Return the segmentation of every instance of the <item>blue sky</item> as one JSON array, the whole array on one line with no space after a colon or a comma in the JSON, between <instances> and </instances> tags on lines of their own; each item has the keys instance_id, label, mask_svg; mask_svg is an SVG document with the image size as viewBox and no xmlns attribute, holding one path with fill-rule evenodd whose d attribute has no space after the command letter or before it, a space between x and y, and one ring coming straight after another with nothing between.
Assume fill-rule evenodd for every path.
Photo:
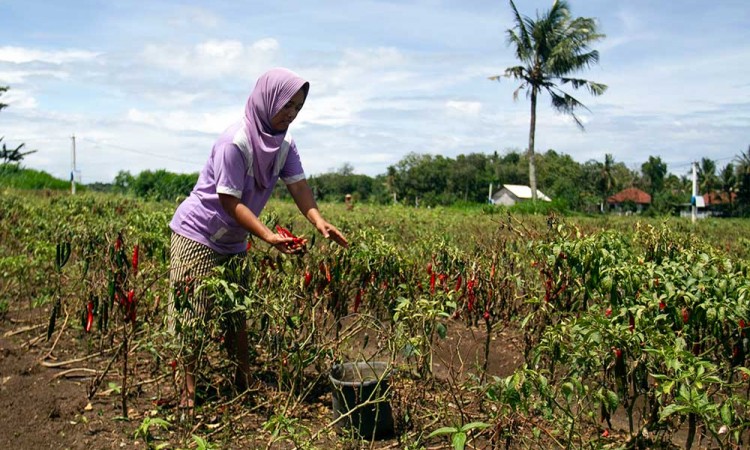
<instances>
[{"instance_id":1,"label":"blue sky","mask_svg":"<svg viewBox=\"0 0 750 450\"><path fill-rule=\"evenodd\" d=\"M257 75L274 66L290 67L311 82L310 98L292 128L307 174L318 174L350 164L358 174L379 175L410 151L452 157L459 154L523 151L528 139L529 106L525 96L514 102L515 81L504 79L498 83L487 78L517 64L504 32L514 25L507 0L335 1L81 1L0 0L0 84L11 88L0 100L11 105L0 113L0 134L10 146L23 142L38 152L26 158L25 165L67 179L71 166L71 135L76 135L77 165L83 182L112 181L117 172L165 169L176 172L199 172L217 134L240 116ZM570 0L572 15L596 18L606 38L595 45L601 62L579 76L610 86L601 98L569 90L591 110L579 112L587 131L579 131L570 118L554 113L546 96L539 102L536 151L554 149L579 161L602 160L607 152L636 170L650 156L660 156L674 174L686 174L692 161L708 156L721 168L750 146L750 5L743 0L685 1L622 0ZM516 0L522 14L532 16L549 8L552 0Z\"/></svg>"}]
</instances>

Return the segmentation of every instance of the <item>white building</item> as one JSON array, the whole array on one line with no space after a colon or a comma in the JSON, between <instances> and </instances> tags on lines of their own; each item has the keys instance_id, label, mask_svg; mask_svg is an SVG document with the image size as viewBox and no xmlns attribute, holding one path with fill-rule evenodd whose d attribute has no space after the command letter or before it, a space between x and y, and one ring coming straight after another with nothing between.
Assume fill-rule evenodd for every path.
<instances>
[{"instance_id":1,"label":"white building","mask_svg":"<svg viewBox=\"0 0 750 450\"><path fill-rule=\"evenodd\" d=\"M523 185L509 185L507 184L502 186L502 188L493 194L491 200L492 204L498 205L511 206L518 202L530 200L532 199L531 187ZM552 200L548 197L537 188L537 200L550 202Z\"/></svg>"}]
</instances>

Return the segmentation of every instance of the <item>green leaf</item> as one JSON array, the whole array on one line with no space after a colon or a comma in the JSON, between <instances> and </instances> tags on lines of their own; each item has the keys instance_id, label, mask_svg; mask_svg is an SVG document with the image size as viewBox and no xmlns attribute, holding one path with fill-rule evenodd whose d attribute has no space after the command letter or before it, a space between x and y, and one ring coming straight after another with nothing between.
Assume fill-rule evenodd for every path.
<instances>
[{"instance_id":1,"label":"green leaf","mask_svg":"<svg viewBox=\"0 0 750 450\"><path fill-rule=\"evenodd\" d=\"M614 392L610 390L607 390L605 394L606 398L607 408L608 411L613 411L618 407L619 403L619 399L618 395Z\"/></svg>"},{"instance_id":2,"label":"green leaf","mask_svg":"<svg viewBox=\"0 0 750 450\"><path fill-rule=\"evenodd\" d=\"M438 334L441 339L445 339L447 335L447 329L445 325L441 323L437 323L436 330Z\"/></svg>"},{"instance_id":3,"label":"green leaf","mask_svg":"<svg viewBox=\"0 0 750 450\"><path fill-rule=\"evenodd\" d=\"M465 432L459 432L455 433L452 438L452 445L454 449L455 450L463 450L465 447L466 439L467 441L467 436Z\"/></svg>"},{"instance_id":4,"label":"green leaf","mask_svg":"<svg viewBox=\"0 0 750 450\"><path fill-rule=\"evenodd\" d=\"M490 426L491 425L481 422L471 422L471 423L463 425L461 428L462 431L468 431L474 429L484 429Z\"/></svg>"},{"instance_id":5,"label":"green leaf","mask_svg":"<svg viewBox=\"0 0 750 450\"><path fill-rule=\"evenodd\" d=\"M663 420L670 416L674 414L680 414L684 412L687 412L690 408L687 406L674 404L670 404L663 409L660 413L660 420Z\"/></svg>"},{"instance_id":6,"label":"green leaf","mask_svg":"<svg viewBox=\"0 0 750 450\"><path fill-rule=\"evenodd\" d=\"M434 431L427 436L428 439L436 436L455 433L459 430L455 427L442 427Z\"/></svg>"},{"instance_id":7,"label":"green leaf","mask_svg":"<svg viewBox=\"0 0 750 450\"><path fill-rule=\"evenodd\" d=\"M729 402L727 400L722 406L720 412L722 420L722 422L726 425L731 425L732 423L732 412L731 407Z\"/></svg>"}]
</instances>

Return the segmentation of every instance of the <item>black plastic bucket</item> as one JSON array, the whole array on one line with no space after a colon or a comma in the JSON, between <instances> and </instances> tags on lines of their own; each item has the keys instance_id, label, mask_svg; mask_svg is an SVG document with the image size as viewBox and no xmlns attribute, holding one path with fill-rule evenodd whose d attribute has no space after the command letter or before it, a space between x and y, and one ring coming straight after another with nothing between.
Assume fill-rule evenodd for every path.
<instances>
[{"instance_id":1,"label":"black plastic bucket","mask_svg":"<svg viewBox=\"0 0 750 450\"><path fill-rule=\"evenodd\" d=\"M351 411L349 416L338 421L335 425L338 432L343 434L353 432L355 436L362 439L381 438L393 435L393 420L391 407L387 399L383 398L388 389L388 383L390 375L388 362L359 362L335 365L332 369L329 377L333 388L332 394L333 416L335 420ZM359 407L369 400L374 403Z\"/></svg>"}]
</instances>

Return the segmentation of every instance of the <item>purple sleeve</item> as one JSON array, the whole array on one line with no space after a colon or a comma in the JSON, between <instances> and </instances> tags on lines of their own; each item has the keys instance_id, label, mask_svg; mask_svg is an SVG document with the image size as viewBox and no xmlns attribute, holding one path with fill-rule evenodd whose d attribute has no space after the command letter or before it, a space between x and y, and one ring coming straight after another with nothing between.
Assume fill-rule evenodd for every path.
<instances>
[{"instance_id":1,"label":"purple sleeve","mask_svg":"<svg viewBox=\"0 0 750 450\"><path fill-rule=\"evenodd\" d=\"M217 194L227 194L241 199L244 187L246 169L246 165L244 157L238 147L230 142L217 148L212 158Z\"/></svg>"},{"instance_id":2,"label":"purple sleeve","mask_svg":"<svg viewBox=\"0 0 750 450\"><path fill-rule=\"evenodd\" d=\"M288 185L297 182L306 178L304 172L296 145L296 144L293 140L290 144L289 151L284 166L280 172L280 178Z\"/></svg>"}]
</instances>

